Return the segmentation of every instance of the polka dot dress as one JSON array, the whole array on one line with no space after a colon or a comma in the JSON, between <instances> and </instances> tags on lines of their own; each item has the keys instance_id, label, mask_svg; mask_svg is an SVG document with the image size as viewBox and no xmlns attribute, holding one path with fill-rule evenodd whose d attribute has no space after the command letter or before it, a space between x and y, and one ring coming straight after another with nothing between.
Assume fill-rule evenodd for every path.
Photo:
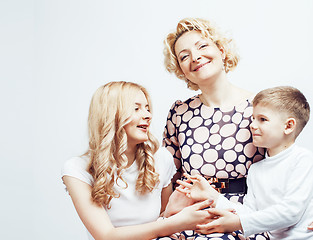
<instances>
[{"instance_id":1,"label":"polka dot dress","mask_svg":"<svg viewBox=\"0 0 313 240\"><path fill-rule=\"evenodd\" d=\"M227 108L217 108L209 107L203 104L198 95L185 101L176 101L170 110L167 121L164 133L164 144L174 157L178 171L192 174L200 174L206 177L227 178L235 179L246 176L248 168L252 163L261 159L264 157L264 150L260 148L256 148L252 143L252 137L249 129L252 113L252 105L249 99L237 105ZM162 239L209 239L213 240L226 239L232 240L237 239L245 239L238 231L231 234L219 234L201 235L197 234L192 231L184 231ZM242 203L244 194L232 193L223 195L232 201ZM267 239L263 233L250 237L250 239L262 240Z\"/></svg>"}]
</instances>

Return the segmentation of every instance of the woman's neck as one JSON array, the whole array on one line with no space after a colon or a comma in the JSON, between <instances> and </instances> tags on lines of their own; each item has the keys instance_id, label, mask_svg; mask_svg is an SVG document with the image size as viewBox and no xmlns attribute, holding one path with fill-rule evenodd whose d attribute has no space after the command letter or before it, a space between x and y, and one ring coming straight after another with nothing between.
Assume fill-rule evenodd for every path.
<instances>
[{"instance_id":1,"label":"woman's neck","mask_svg":"<svg viewBox=\"0 0 313 240\"><path fill-rule=\"evenodd\" d=\"M251 93L245 90L239 88L230 83L227 79L217 81L204 86L199 86L202 93L200 96L201 101L206 105L213 107L233 106L233 105L251 96Z\"/></svg>"}]
</instances>

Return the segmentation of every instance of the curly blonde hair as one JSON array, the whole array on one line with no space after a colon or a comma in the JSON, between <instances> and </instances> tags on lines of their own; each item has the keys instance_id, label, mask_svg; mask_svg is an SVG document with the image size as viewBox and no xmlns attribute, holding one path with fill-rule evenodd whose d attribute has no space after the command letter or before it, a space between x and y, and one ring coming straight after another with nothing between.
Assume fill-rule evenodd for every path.
<instances>
[{"instance_id":1,"label":"curly blonde hair","mask_svg":"<svg viewBox=\"0 0 313 240\"><path fill-rule=\"evenodd\" d=\"M177 41L185 32L196 31L200 32L204 37L209 38L216 44L218 48L223 48L225 52L224 67L226 73L236 68L239 60L239 56L235 49L232 38L231 40L223 36L218 30L210 21L198 18L185 18L180 21L177 25L176 30L168 34L164 42L164 55L165 57L164 62L165 66L168 72L173 73L180 79L185 81L187 83L187 87L193 90L197 90L199 89L198 85L193 83L186 78L181 69L175 52L175 45Z\"/></svg>"},{"instance_id":2,"label":"curly blonde hair","mask_svg":"<svg viewBox=\"0 0 313 240\"><path fill-rule=\"evenodd\" d=\"M92 198L94 202L98 203L110 208L110 201L114 198L120 197L114 190L113 186L117 183L118 179L122 180L125 184L126 188L128 187L122 176L127 166L128 162L125 152L127 148L127 137L124 126L130 122L130 118L133 113L134 106L133 105L135 97L139 91L143 92L147 100L151 112L151 101L148 93L145 88L135 83L121 81L119 82L111 82L97 89L92 98L89 110L88 124L89 134L89 150L84 154L89 156L90 162L87 170L92 175L94 182L92 189ZM136 189L141 195L152 191L159 181L159 174L156 173L154 155L159 148L159 144L155 137L149 132L147 141L137 145L136 155L135 157L139 172L136 184Z\"/></svg>"}]
</instances>

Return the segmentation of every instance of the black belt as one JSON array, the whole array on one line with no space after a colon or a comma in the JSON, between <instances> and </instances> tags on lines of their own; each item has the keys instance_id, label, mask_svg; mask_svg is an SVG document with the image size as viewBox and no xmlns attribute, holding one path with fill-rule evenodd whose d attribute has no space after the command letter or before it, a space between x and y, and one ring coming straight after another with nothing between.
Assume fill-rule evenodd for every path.
<instances>
[{"instance_id":1,"label":"black belt","mask_svg":"<svg viewBox=\"0 0 313 240\"><path fill-rule=\"evenodd\" d=\"M221 193L242 193L246 194L247 192L246 178L244 177L240 178L234 179L226 179L212 178L208 178L206 179L211 180L213 186L214 184L215 188L215 189Z\"/></svg>"}]
</instances>

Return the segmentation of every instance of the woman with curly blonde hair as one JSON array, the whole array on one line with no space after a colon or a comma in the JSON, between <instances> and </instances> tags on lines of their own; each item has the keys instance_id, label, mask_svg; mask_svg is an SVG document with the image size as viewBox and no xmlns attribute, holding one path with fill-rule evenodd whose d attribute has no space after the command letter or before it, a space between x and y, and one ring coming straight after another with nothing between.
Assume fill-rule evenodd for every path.
<instances>
[{"instance_id":1,"label":"woman with curly blonde hair","mask_svg":"<svg viewBox=\"0 0 313 240\"><path fill-rule=\"evenodd\" d=\"M231 83L228 79L227 73L236 68L239 58L232 39L224 36L214 24L208 20L197 18L185 18L178 22L176 29L168 34L164 42L165 66L168 71L187 83L187 87L192 90L198 90L202 92L184 101L178 100L171 106L165 128L163 142L165 146L173 156L178 171L174 179L181 178L183 173L191 175L200 174L213 183L225 197L236 202L242 202L246 191L246 174L250 165L264 157L264 149L260 149L253 146L251 133L249 127L252 114L252 101L254 94ZM197 232L185 231L177 233L172 239L243 239L239 231L227 234L222 233L204 235L210 231L203 225L198 227ZM175 190L170 199L164 215L169 216L194 203L193 201ZM251 236L250 239L267 239L266 235L260 234L256 236Z\"/></svg>"},{"instance_id":2,"label":"woman with curly blonde hair","mask_svg":"<svg viewBox=\"0 0 313 240\"><path fill-rule=\"evenodd\" d=\"M195 229L197 224L207 221L208 215L207 211L200 210L210 205L207 201L191 207L168 219L156 221L165 208L172 190L171 179L176 171L171 155L164 149L159 147L158 143L149 130L150 123L152 118L150 97L145 88L135 83L120 81L122 82L111 82L99 88L93 96L91 101L88 120L89 138L89 150L82 156L72 158L66 161L62 170L62 178L67 190L71 197L78 214L88 231L89 239L150 239L171 234L184 229Z\"/></svg>"}]
</instances>

